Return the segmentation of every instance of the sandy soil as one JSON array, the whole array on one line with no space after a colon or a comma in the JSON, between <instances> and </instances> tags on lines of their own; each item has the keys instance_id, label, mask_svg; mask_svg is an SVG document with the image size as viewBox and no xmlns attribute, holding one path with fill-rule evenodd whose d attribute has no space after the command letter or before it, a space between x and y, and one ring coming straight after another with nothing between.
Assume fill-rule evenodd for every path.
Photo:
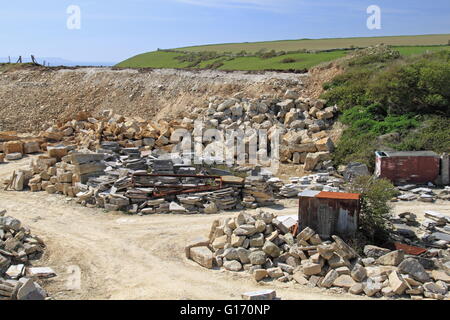
<instances>
[{"instance_id":1,"label":"sandy soil","mask_svg":"<svg viewBox=\"0 0 450 320\"><path fill-rule=\"evenodd\" d=\"M247 291L274 288L281 299L368 299L347 294L339 294L317 288L309 288L298 285L277 283L258 284L247 274L205 269L184 257L184 246L190 240L209 233L209 228L213 220L234 213L226 213L218 215L171 215L131 216L120 213L105 213L102 209L86 208L63 196L41 193L1 191L0 190L0 209L8 209L8 214L18 218L36 234L43 238L47 246L46 254L36 265L53 267L59 276L45 282L46 288L55 299L240 299L240 294ZM67 283L72 276L68 268L74 265L81 269L81 290L67 290ZM8 177L14 169L27 165L30 160L24 159L17 162L0 165L0 180ZM295 200L289 200L282 214L293 214L297 212ZM400 204L396 210L421 210L416 204ZM436 210L445 210L450 214L448 205L428 205L427 208L432 207Z\"/></svg>"}]
</instances>

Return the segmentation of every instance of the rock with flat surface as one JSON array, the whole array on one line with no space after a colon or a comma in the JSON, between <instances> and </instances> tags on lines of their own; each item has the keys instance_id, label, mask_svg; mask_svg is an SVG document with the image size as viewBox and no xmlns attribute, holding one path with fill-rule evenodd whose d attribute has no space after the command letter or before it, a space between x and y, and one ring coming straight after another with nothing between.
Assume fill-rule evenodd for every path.
<instances>
[{"instance_id":1,"label":"rock with flat surface","mask_svg":"<svg viewBox=\"0 0 450 320\"><path fill-rule=\"evenodd\" d=\"M250 252L249 257L250 263L253 265L264 265L267 259L267 255L265 253L265 252L257 250L259 251Z\"/></svg>"},{"instance_id":2,"label":"rock with flat surface","mask_svg":"<svg viewBox=\"0 0 450 320\"><path fill-rule=\"evenodd\" d=\"M271 241L267 241L264 243L263 250L267 255L268 255L273 258L276 258L280 256L281 250L281 249L272 242Z\"/></svg>"},{"instance_id":3,"label":"rock with flat surface","mask_svg":"<svg viewBox=\"0 0 450 320\"><path fill-rule=\"evenodd\" d=\"M360 295L364 290L364 285L361 283L356 283L349 289L349 293L356 295Z\"/></svg>"},{"instance_id":4,"label":"rock with flat surface","mask_svg":"<svg viewBox=\"0 0 450 320\"><path fill-rule=\"evenodd\" d=\"M367 276L367 272L366 269L362 266L358 264L355 264L354 268L352 269L351 274L352 277L355 281L360 282L364 281Z\"/></svg>"},{"instance_id":5,"label":"rock with flat surface","mask_svg":"<svg viewBox=\"0 0 450 320\"><path fill-rule=\"evenodd\" d=\"M444 286L438 283L430 282L428 282L423 285L425 292L430 292L436 294L445 295L448 291L447 287Z\"/></svg>"},{"instance_id":6,"label":"rock with flat surface","mask_svg":"<svg viewBox=\"0 0 450 320\"><path fill-rule=\"evenodd\" d=\"M407 283L397 271L394 271L390 273L389 278L389 283L390 287L394 293L398 295L402 295L408 287Z\"/></svg>"},{"instance_id":7,"label":"rock with flat surface","mask_svg":"<svg viewBox=\"0 0 450 320\"><path fill-rule=\"evenodd\" d=\"M398 267L398 271L403 274L408 274L414 278L414 279L423 283L431 280L429 275L424 268L419 262L419 261L413 258L407 258L400 263Z\"/></svg>"},{"instance_id":8,"label":"rock with flat surface","mask_svg":"<svg viewBox=\"0 0 450 320\"><path fill-rule=\"evenodd\" d=\"M29 279L23 278L19 281L23 283L20 288L17 292L17 300L45 300L45 299L47 295L45 291L36 283L31 279Z\"/></svg>"},{"instance_id":9,"label":"rock with flat surface","mask_svg":"<svg viewBox=\"0 0 450 320\"><path fill-rule=\"evenodd\" d=\"M276 291L274 290L263 290L259 291L249 292L242 294L242 299L245 300L253 301L270 300L274 300L276 297Z\"/></svg>"},{"instance_id":10,"label":"rock with flat surface","mask_svg":"<svg viewBox=\"0 0 450 320\"><path fill-rule=\"evenodd\" d=\"M239 262L235 260L231 260L233 261L226 261L223 263L223 267L227 270L237 272L241 270L242 270L242 264Z\"/></svg>"},{"instance_id":11,"label":"rock with flat surface","mask_svg":"<svg viewBox=\"0 0 450 320\"><path fill-rule=\"evenodd\" d=\"M212 269L213 265L213 258L214 258L213 254L209 248L207 247L192 247L194 248L190 248L190 255L191 259L199 264L204 267L210 269Z\"/></svg>"},{"instance_id":12,"label":"rock with flat surface","mask_svg":"<svg viewBox=\"0 0 450 320\"><path fill-rule=\"evenodd\" d=\"M333 283L333 285L339 287L350 289L355 283L351 276L347 275L340 275Z\"/></svg>"},{"instance_id":13,"label":"rock with flat surface","mask_svg":"<svg viewBox=\"0 0 450 320\"><path fill-rule=\"evenodd\" d=\"M404 252L401 250L397 250L388 253L384 255L377 259L377 263L387 266L397 266L403 261L404 257Z\"/></svg>"},{"instance_id":14,"label":"rock with flat surface","mask_svg":"<svg viewBox=\"0 0 450 320\"><path fill-rule=\"evenodd\" d=\"M379 247L372 245L366 245L364 248L364 254L368 257L377 259L378 258L390 252L391 252L391 250L384 248Z\"/></svg>"},{"instance_id":15,"label":"rock with flat surface","mask_svg":"<svg viewBox=\"0 0 450 320\"><path fill-rule=\"evenodd\" d=\"M264 269L257 269L253 271L253 275L256 281L260 281L264 279L268 276L268 271Z\"/></svg>"},{"instance_id":16,"label":"rock with flat surface","mask_svg":"<svg viewBox=\"0 0 450 320\"><path fill-rule=\"evenodd\" d=\"M333 269L331 269L326 275L319 286L326 288L330 288L333 284L335 280L339 277L339 275L337 271Z\"/></svg>"},{"instance_id":17,"label":"rock with flat surface","mask_svg":"<svg viewBox=\"0 0 450 320\"><path fill-rule=\"evenodd\" d=\"M308 276L313 275L319 274L321 272L322 268L323 267L319 264L316 264L309 261L303 264L302 265L302 270L304 274Z\"/></svg>"}]
</instances>

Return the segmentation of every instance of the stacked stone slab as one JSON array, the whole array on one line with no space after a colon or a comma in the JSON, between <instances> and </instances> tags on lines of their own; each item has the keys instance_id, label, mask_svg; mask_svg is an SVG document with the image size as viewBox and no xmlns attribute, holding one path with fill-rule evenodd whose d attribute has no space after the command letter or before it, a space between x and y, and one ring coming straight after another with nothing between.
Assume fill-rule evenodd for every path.
<instances>
[{"instance_id":1,"label":"stacked stone slab","mask_svg":"<svg viewBox=\"0 0 450 320\"><path fill-rule=\"evenodd\" d=\"M401 250L392 251L388 249L368 245L364 249L365 258L358 255L356 251L340 238L332 235L332 239L324 240L310 228L306 228L295 235L287 225L270 213L260 210L254 214L240 213L234 217L214 221L208 238L197 239L186 247L186 256L206 268L221 268L234 272L248 271L257 282L274 280L282 282L293 282L312 287L331 289L338 292L347 292L358 295L364 294L370 297L404 298L419 299L427 298L438 299L449 298L447 286L450 282L449 274L443 269L432 268L427 270L424 266L426 258L405 255ZM441 250L442 258L438 259L441 264L450 261L449 251Z\"/></svg>"},{"instance_id":2,"label":"stacked stone slab","mask_svg":"<svg viewBox=\"0 0 450 320\"><path fill-rule=\"evenodd\" d=\"M39 237L32 235L29 229L23 226L20 221L10 216L6 216L6 211L0 211L0 300L44 300L48 295L36 281L37 277L47 277L54 276L54 272L48 268L34 268L30 266L30 263L39 259L43 252L45 247L44 243Z\"/></svg>"}]
</instances>

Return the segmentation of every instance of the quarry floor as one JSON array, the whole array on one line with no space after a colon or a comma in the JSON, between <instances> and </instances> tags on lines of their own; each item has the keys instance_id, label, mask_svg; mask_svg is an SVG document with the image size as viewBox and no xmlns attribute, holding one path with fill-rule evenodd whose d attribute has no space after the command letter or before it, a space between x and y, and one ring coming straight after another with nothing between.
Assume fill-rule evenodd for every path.
<instances>
[{"instance_id":1,"label":"quarry floor","mask_svg":"<svg viewBox=\"0 0 450 320\"><path fill-rule=\"evenodd\" d=\"M207 236L212 221L220 217L233 216L233 212L211 215L164 215L134 216L118 213L107 213L100 209L83 207L63 196L40 193L0 191L0 209L8 209L8 214L21 220L23 224L29 226L32 232L44 240L47 247L44 257L34 265L52 267L59 276L44 281L44 286L55 299L198 299L217 300L239 299L243 292L265 289L275 289L281 299L303 300L346 299L369 299L348 294L338 294L318 288L309 288L298 285L275 282L258 284L247 273L235 273L216 270L208 270L185 258L184 249L187 242L199 236ZM395 203L395 212L412 211L420 216L424 210L433 210L450 214L449 205L443 202L431 204L417 202ZM10 176L13 170L28 165L30 158L11 163L0 164L0 180ZM297 200L286 200L284 209L267 209L283 215L297 213ZM81 280L79 289L70 288L79 273L71 271L79 268Z\"/></svg>"}]
</instances>

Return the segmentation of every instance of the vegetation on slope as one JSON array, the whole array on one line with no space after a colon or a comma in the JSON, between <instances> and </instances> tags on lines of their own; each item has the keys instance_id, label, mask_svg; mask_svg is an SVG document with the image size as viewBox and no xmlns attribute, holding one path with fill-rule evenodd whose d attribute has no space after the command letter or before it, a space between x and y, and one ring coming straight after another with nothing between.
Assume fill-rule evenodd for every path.
<instances>
[{"instance_id":1,"label":"vegetation on slope","mask_svg":"<svg viewBox=\"0 0 450 320\"><path fill-rule=\"evenodd\" d=\"M450 51L445 50L407 57L401 55L399 51L382 46L358 51L344 63L346 71L324 86L327 90L323 96L331 104L337 104L342 112L339 120L348 126L338 144L333 158L338 165L353 161L361 161L374 168L374 151L380 147L398 150L432 150L438 152L450 151L450 61Z\"/></svg>"},{"instance_id":2,"label":"vegetation on slope","mask_svg":"<svg viewBox=\"0 0 450 320\"><path fill-rule=\"evenodd\" d=\"M222 52L204 51L196 52L172 50L162 50L141 54L126 60L118 64L117 67L145 68L179 68L202 69L237 70L305 70L323 63L332 61L345 56L355 49L318 51L299 50L295 51L279 51L262 49L254 53L242 51L236 53L228 52ZM413 47L398 47L397 50L403 55L409 55L420 54L429 51L435 51L443 49L450 49L450 46L415 46Z\"/></svg>"}]
</instances>

